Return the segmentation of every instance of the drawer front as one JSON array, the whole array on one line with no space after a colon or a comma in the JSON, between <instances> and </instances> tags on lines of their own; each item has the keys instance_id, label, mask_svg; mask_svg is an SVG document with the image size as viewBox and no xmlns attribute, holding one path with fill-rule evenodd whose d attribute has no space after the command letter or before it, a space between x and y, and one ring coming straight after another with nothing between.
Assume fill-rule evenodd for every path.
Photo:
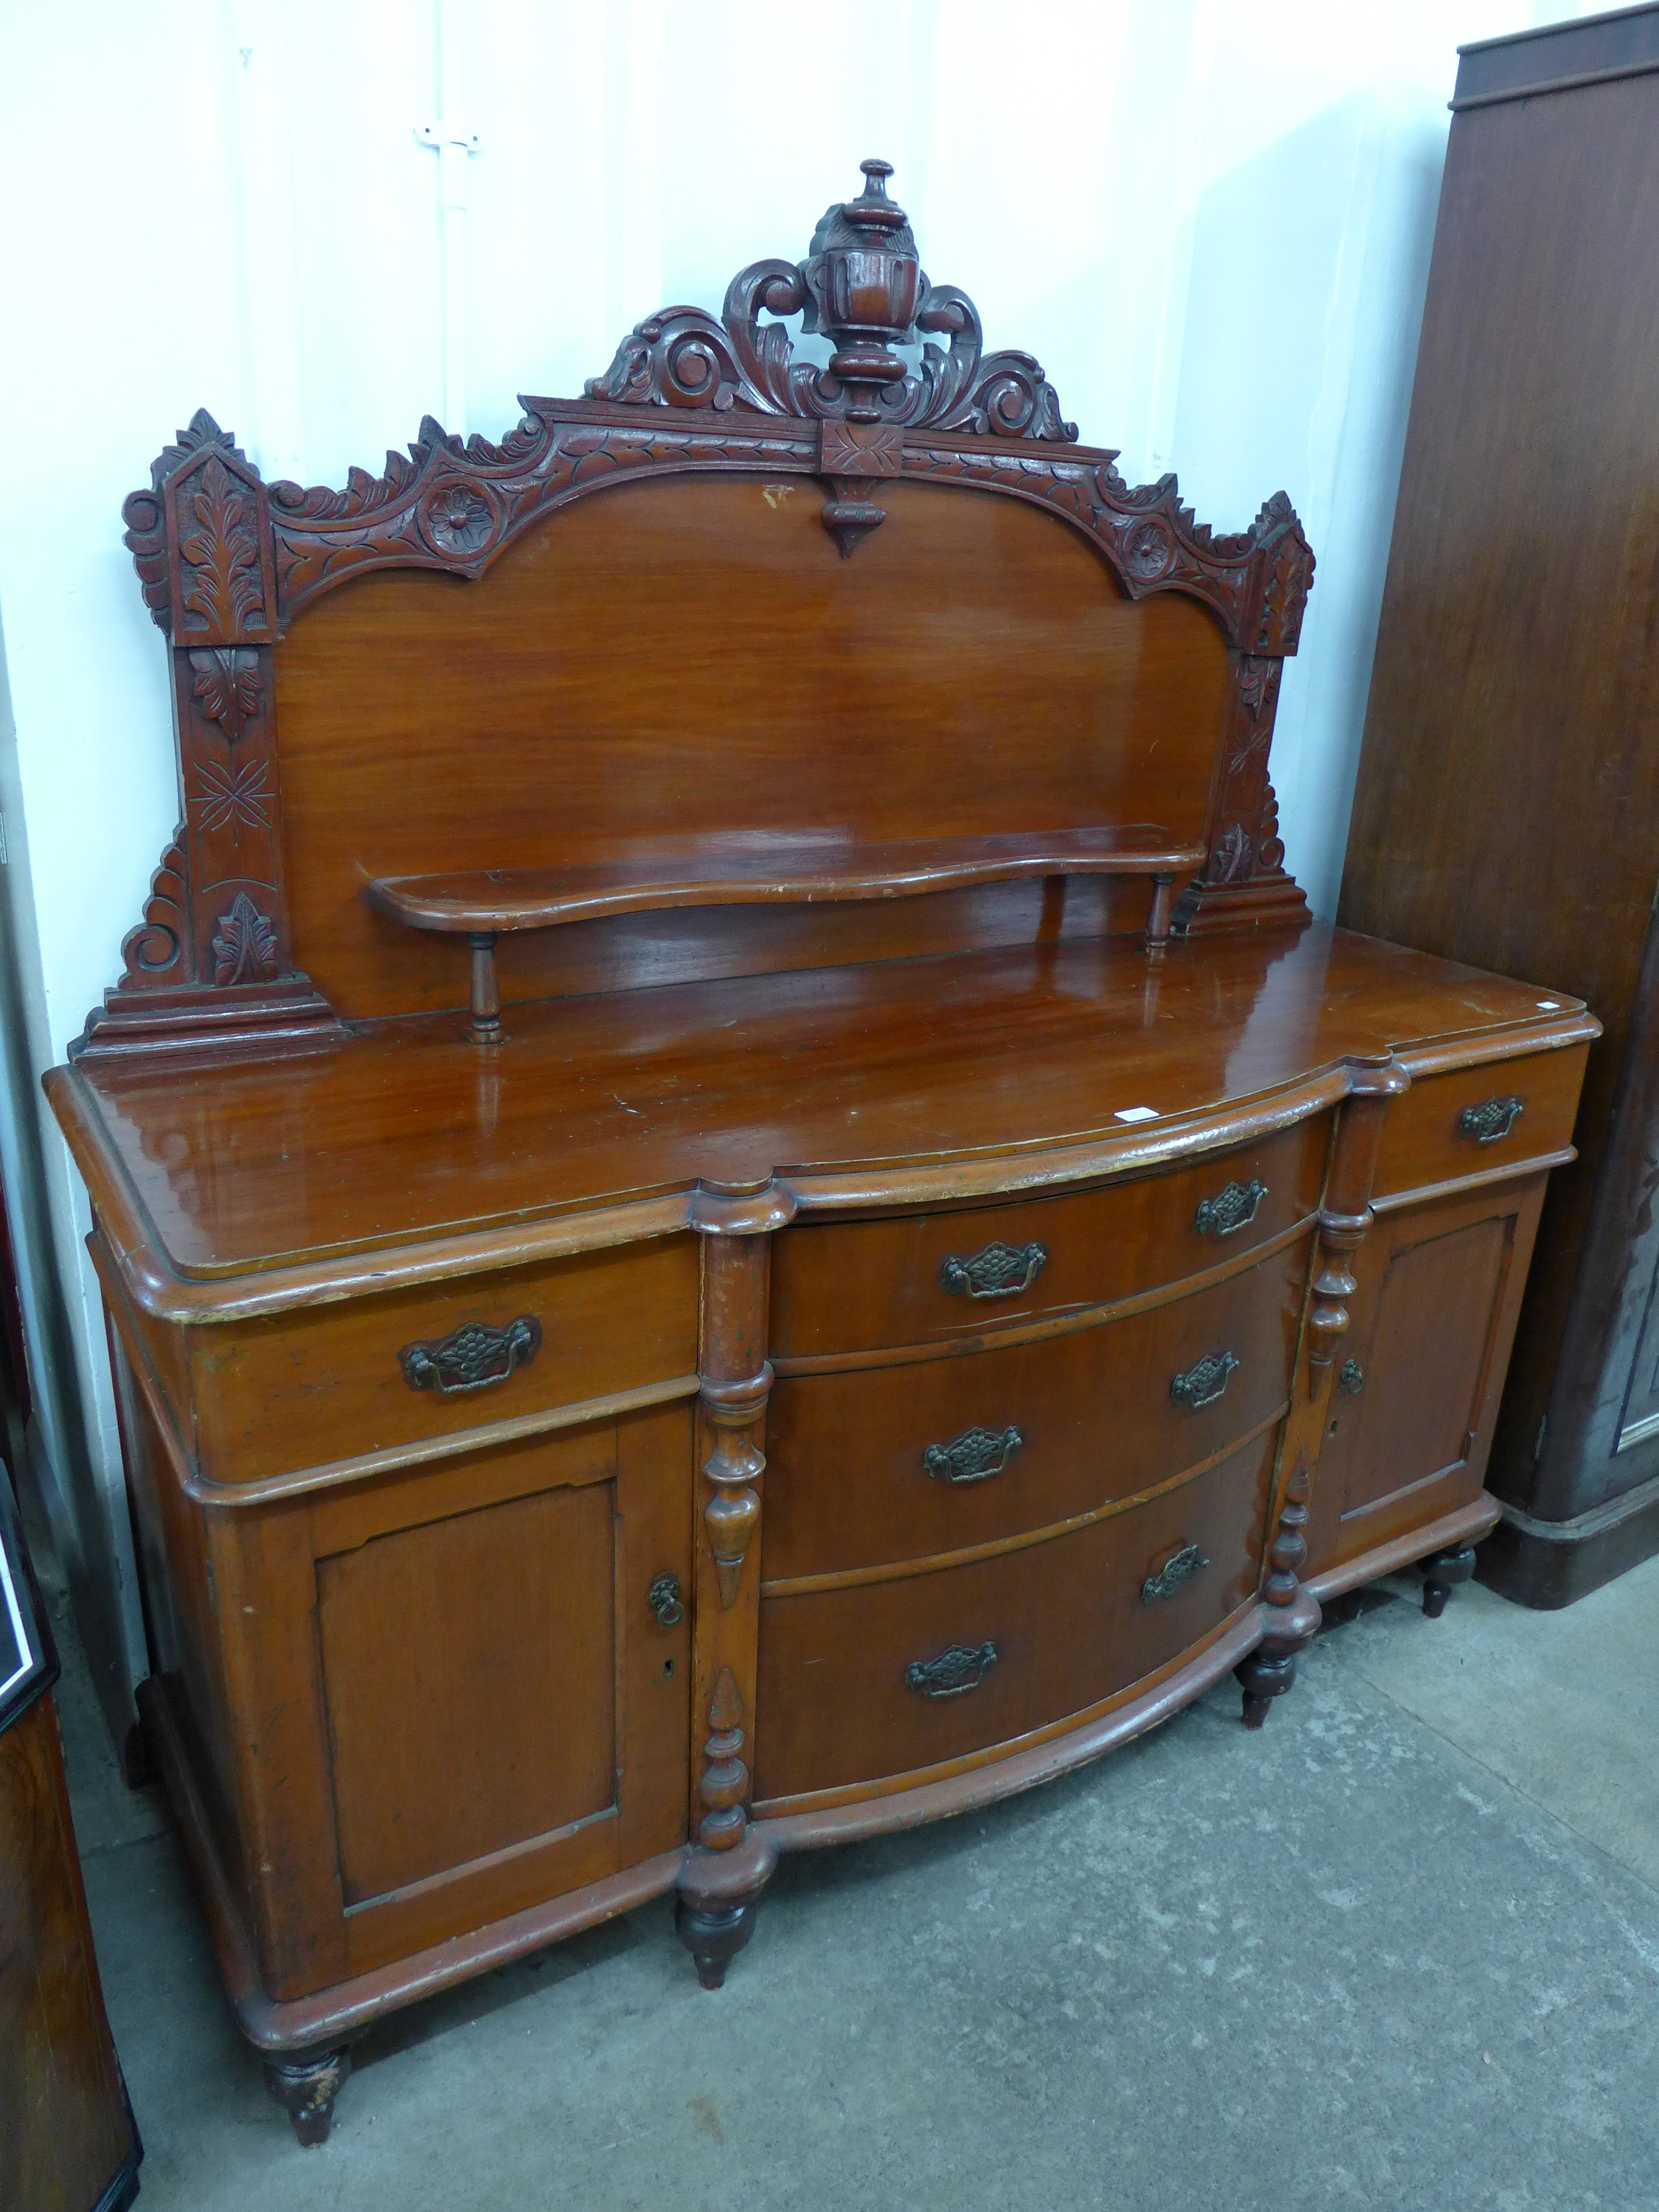
<instances>
[{"instance_id":1,"label":"drawer front","mask_svg":"<svg viewBox=\"0 0 1659 2212\"><path fill-rule=\"evenodd\" d=\"M762 1597L755 1783L757 1800L775 1801L937 1767L1076 1714L1124 1689L1200 1640L1253 1595L1259 1581L1276 1438L1270 1434L1175 1490L1072 1534L955 1568L806 1595Z\"/></svg>"},{"instance_id":2,"label":"drawer front","mask_svg":"<svg viewBox=\"0 0 1659 2212\"><path fill-rule=\"evenodd\" d=\"M1562 1150L1571 1144L1588 1050L1586 1046L1547 1052L1423 1079L1390 1104L1379 1152L1372 1194L1381 1196L1415 1190Z\"/></svg>"},{"instance_id":3,"label":"drawer front","mask_svg":"<svg viewBox=\"0 0 1659 2212\"><path fill-rule=\"evenodd\" d=\"M1322 1115L1263 1142L1174 1170L1070 1196L853 1223L798 1225L775 1238L772 1298L774 1352L780 1356L812 1356L932 1342L1048 1312L1123 1298L1200 1273L1288 1228L1318 1206L1328 1147L1328 1118Z\"/></svg>"},{"instance_id":4,"label":"drawer front","mask_svg":"<svg viewBox=\"0 0 1659 2212\"><path fill-rule=\"evenodd\" d=\"M695 1373L696 1365L699 1258L695 1237L687 1235L410 1291L329 1305L240 1325L191 1330L192 1383L203 1472L222 1482L242 1481L416 1443Z\"/></svg>"},{"instance_id":5,"label":"drawer front","mask_svg":"<svg viewBox=\"0 0 1659 2212\"><path fill-rule=\"evenodd\" d=\"M1289 1394L1309 1250L1304 1241L1216 1286L1145 1313L1030 1342L898 1365L781 1379L769 1407L763 1571L768 1581L852 1570L959 1550L1046 1527L1130 1496L1210 1458L1273 1415ZM1174 1395L1176 1380L1198 1373L1187 1400Z\"/></svg>"}]
</instances>

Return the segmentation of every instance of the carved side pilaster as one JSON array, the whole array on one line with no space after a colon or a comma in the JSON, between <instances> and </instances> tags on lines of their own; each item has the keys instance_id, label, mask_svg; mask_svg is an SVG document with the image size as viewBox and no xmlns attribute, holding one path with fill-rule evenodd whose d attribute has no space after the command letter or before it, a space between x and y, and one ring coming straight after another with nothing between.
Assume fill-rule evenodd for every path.
<instances>
[{"instance_id":1,"label":"carved side pilaster","mask_svg":"<svg viewBox=\"0 0 1659 2212\"><path fill-rule=\"evenodd\" d=\"M1227 723L1212 793L1209 854L1200 878L1183 893L1176 918L1177 931L1189 935L1240 924L1306 919L1306 896L1285 868L1276 798L1269 775L1270 753L1284 664L1281 657L1258 649L1232 653ZM1243 635L1260 636L1261 622L1255 558L1241 624ZM1294 633L1281 617L1271 630L1275 641ZM1306 550L1297 525L1295 542Z\"/></svg>"},{"instance_id":2,"label":"carved side pilaster","mask_svg":"<svg viewBox=\"0 0 1659 2212\"><path fill-rule=\"evenodd\" d=\"M283 874L281 810L276 765L273 653L278 623L275 549L265 486L234 441L203 410L153 465L151 487L125 501L127 536L155 621L169 636L181 823L153 883L142 923L123 943L125 973L72 1051L77 1057L181 1044L285 1040L332 1025L332 1013L293 964Z\"/></svg>"}]
</instances>

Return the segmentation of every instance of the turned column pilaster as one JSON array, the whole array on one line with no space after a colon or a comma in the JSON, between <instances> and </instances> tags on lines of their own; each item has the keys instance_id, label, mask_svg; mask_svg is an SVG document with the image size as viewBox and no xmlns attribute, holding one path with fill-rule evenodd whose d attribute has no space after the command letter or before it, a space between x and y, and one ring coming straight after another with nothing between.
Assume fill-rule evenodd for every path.
<instances>
[{"instance_id":1,"label":"turned column pilaster","mask_svg":"<svg viewBox=\"0 0 1659 2212\"><path fill-rule=\"evenodd\" d=\"M695 1220L703 1237L696 1444L696 1543L690 1832L693 1848L679 1881L676 1928L693 1955L704 1987L719 1988L729 1959L750 1939L758 1894L776 1861L774 1846L750 1826L759 1609L760 1542L765 1469L765 1416L774 1375L766 1357L769 1334L770 1231L790 1218L794 1206L787 1195L769 1192L752 1196L700 1194Z\"/></svg>"},{"instance_id":2,"label":"turned column pilaster","mask_svg":"<svg viewBox=\"0 0 1659 2212\"><path fill-rule=\"evenodd\" d=\"M1330 1164L1317 1225L1317 1247L1291 1411L1285 1427L1279 1466L1288 1470L1275 1501L1272 1542L1261 1597L1267 1621L1261 1644L1235 1671L1243 1689L1244 1725L1260 1729L1274 1699L1293 1686L1297 1656L1320 1626L1320 1606L1298 1579L1308 1554L1304 1532L1326 1426L1337 1346L1350 1324L1348 1304L1358 1286L1349 1264L1371 1225L1370 1192L1389 1100L1409 1088L1410 1076L1389 1058L1352 1069L1350 1094L1339 1109Z\"/></svg>"}]
</instances>

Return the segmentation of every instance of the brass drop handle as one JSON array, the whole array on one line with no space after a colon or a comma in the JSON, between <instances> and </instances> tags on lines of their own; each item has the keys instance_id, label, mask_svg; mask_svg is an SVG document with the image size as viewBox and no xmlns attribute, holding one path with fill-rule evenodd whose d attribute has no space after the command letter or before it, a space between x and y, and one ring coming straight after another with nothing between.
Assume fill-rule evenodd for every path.
<instances>
[{"instance_id":1,"label":"brass drop handle","mask_svg":"<svg viewBox=\"0 0 1659 2212\"><path fill-rule=\"evenodd\" d=\"M949 1443L927 1445L923 1454L923 1464L928 1477L958 1486L980 1482L1002 1473L1024 1448L1024 1437L1018 1425L1009 1425L997 1431L976 1425L965 1431Z\"/></svg>"},{"instance_id":2,"label":"brass drop handle","mask_svg":"<svg viewBox=\"0 0 1659 2212\"><path fill-rule=\"evenodd\" d=\"M1170 1395L1175 1403L1190 1411L1197 1411L1218 1401L1224 1395L1231 1375L1238 1370L1242 1363L1230 1350L1224 1350L1202 1358L1190 1369L1176 1375L1170 1383Z\"/></svg>"},{"instance_id":3,"label":"brass drop handle","mask_svg":"<svg viewBox=\"0 0 1659 2212\"><path fill-rule=\"evenodd\" d=\"M1050 1256L1047 1246L1036 1240L1014 1248L995 1239L969 1257L951 1254L943 1260L939 1274L941 1286L948 1294L987 1298L1018 1295L1029 1288Z\"/></svg>"},{"instance_id":4,"label":"brass drop handle","mask_svg":"<svg viewBox=\"0 0 1659 2212\"><path fill-rule=\"evenodd\" d=\"M1171 1596L1188 1580L1211 1564L1198 1544L1188 1544L1177 1550L1157 1573L1148 1577L1143 1584L1141 1597L1145 1605Z\"/></svg>"},{"instance_id":5,"label":"brass drop handle","mask_svg":"<svg viewBox=\"0 0 1659 2212\"><path fill-rule=\"evenodd\" d=\"M413 1389L432 1389L441 1395L466 1394L507 1381L520 1366L529 1364L543 1341L540 1322L532 1316L524 1315L502 1328L479 1322L465 1323L441 1340L418 1341L401 1348L398 1356L406 1383Z\"/></svg>"},{"instance_id":6,"label":"brass drop handle","mask_svg":"<svg viewBox=\"0 0 1659 2212\"><path fill-rule=\"evenodd\" d=\"M977 1688L1000 1656L995 1644L988 1639L975 1649L954 1644L931 1660L913 1662L905 1669L906 1686L918 1693L934 1698L958 1696Z\"/></svg>"},{"instance_id":7,"label":"brass drop handle","mask_svg":"<svg viewBox=\"0 0 1659 2212\"><path fill-rule=\"evenodd\" d=\"M1233 1235L1253 1220L1268 1189L1259 1179L1253 1178L1248 1182L1230 1182L1218 1194L1200 1201L1194 1218L1196 1232L1220 1238Z\"/></svg>"},{"instance_id":8,"label":"brass drop handle","mask_svg":"<svg viewBox=\"0 0 1659 2212\"><path fill-rule=\"evenodd\" d=\"M1460 1113L1456 1125L1458 1136L1470 1139L1484 1146L1499 1141L1510 1133L1515 1121L1524 1109L1524 1100L1516 1095L1493 1097L1476 1105L1467 1106Z\"/></svg>"},{"instance_id":9,"label":"brass drop handle","mask_svg":"<svg viewBox=\"0 0 1659 2212\"><path fill-rule=\"evenodd\" d=\"M1344 1364L1339 1372L1338 1378L1339 1386L1343 1392L1351 1395L1361 1395L1365 1387L1365 1377L1363 1369L1356 1359L1350 1358Z\"/></svg>"},{"instance_id":10,"label":"brass drop handle","mask_svg":"<svg viewBox=\"0 0 1659 2212\"><path fill-rule=\"evenodd\" d=\"M681 1585L678 1576L670 1571L656 1575L649 1587L647 1601L650 1611L659 1627L672 1627L681 1622L684 1612Z\"/></svg>"}]
</instances>

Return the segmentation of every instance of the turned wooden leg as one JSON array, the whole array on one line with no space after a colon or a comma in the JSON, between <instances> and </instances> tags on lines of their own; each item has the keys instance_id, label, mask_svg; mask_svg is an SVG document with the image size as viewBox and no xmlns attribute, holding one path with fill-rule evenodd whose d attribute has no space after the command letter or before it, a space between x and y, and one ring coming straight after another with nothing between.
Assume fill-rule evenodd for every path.
<instances>
[{"instance_id":1,"label":"turned wooden leg","mask_svg":"<svg viewBox=\"0 0 1659 2212\"><path fill-rule=\"evenodd\" d=\"M1322 1617L1319 1604L1297 1580L1297 1571L1307 1558L1304 1531L1307 1520L1310 1480L1305 1456L1299 1458L1287 1485L1261 1596L1268 1620L1261 1642L1234 1672L1243 1692L1242 1721L1247 1729L1261 1729L1274 1699L1285 1694L1295 1682L1297 1657L1318 1628Z\"/></svg>"},{"instance_id":2,"label":"turned wooden leg","mask_svg":"<svg viewBox=\"0 0 1659 2212\"><path fill-rule=\"evenodd\" d=\"M1433 1620L1442 1617L1453 1588L1472 1578L1476 1561L1473 1547L1465 1546L1437 1553L1420 1563L1425 1577L1422 1601L1425 1615Z\"/></svg>"},{"instance_id":3,"label":"turned wooden leg","mask_svg":"<svg viewBox=\"0 0 1659 2212\"><path fill-rule=\"evenodd\" d=\"M268 2093L289 2114L300 2144L306 2147L321 2145L328 2139L335 2099L349 2070L349 2051L341 2049L310 2057L266 2060L263 2070Z\"/></svg>"},{"instance_id":4,"label":"turned wooden leg","mask_svg":"<svg viewBox=\"0 0 1659 2212\"><path fill-rule=\"evenodd\" d=\"M721 1987L730 1960L748 1943L753 1933L760 1894L776 1864L776 1849L761 1830L750 1826L737 1846L719 1850L693 1850L678 1880L675 1921L676 1933L691 1954L702 1988L712 1990Z\"/></svg>"}]
</instances>

